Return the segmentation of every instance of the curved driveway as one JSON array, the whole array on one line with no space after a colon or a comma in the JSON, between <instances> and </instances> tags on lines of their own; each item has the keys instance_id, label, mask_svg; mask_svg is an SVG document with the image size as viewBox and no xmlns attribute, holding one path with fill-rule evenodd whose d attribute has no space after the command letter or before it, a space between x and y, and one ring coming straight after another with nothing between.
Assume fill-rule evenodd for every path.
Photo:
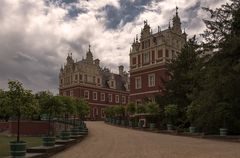
<instances>
[{"instance_id":1,"label":"curved driveway","mask_svg":"<svg viewBox=\"0 0 240 158\"><path fill-rule=\"evenodd\" d=\"M76 145L54 156L54 158L240 158L240 143L223 142L219 141L210 140L193 138L176 136L161 134L139 131L108 125L102 122L86 122L89 129L89 135L83 141Z\"/></svg>"}]
</instances>

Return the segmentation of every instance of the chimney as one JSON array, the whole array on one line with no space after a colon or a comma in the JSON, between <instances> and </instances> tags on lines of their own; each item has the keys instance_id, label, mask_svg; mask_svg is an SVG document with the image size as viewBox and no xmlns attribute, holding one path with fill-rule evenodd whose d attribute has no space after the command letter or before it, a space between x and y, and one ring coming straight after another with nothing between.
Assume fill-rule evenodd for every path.
<instances>
[{"instance_id":1,"label":"chimney","mask_svg":"<svg viewBox=\"0 0 240 158\"><path fill-rule=\"evenodd\" d=\"M121 64L119 67L119 75L123 76L124 68L123 64L122 66Z\"/></svg>"}]
</instances>

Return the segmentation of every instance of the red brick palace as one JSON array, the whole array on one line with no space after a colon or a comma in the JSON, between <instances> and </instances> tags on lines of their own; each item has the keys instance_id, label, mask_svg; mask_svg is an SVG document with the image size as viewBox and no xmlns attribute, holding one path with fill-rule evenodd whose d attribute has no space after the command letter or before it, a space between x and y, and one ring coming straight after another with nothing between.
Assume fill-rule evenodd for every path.
<instances>
[{"instance_id":1,"label":"red brick palace","mask_svg":"<svg viewBox=\"0 0 240 158\"><path fill-rule=\"evenodd\" d=\"M163 86L163 81L169 80L169 77L166 65L173 58L177 57L185 43L187 34L181 30L181 21L178 15L178 11L176 9L176 14L173 18L171 27L170 22L167 30L161 30L159 26L157 33L152 33L150 26L148 25L147 21L144 21L144 26L141 32L140 40L136 37L130 50L130 80L127 72L125 72L123 66L119 66L119 74L112 73L109 69L100 67L100 60L98 59L93 60L93 56L90 47L86 55L86 59L82 59L81 61L74 62L72 55L67 55L67 63L61 68L59 76L59 91L60 95L64 95L85 98L89 103L91 107L91 112L89 117L94 120L98 120L104 118L104 108L113 105L124 105L131 101L137 104L141 104L147 101L154 101L157 94L162 94ZM130 94L128 93L130 88Z\"/></svg>"},{"instance_id":2,"label":"red brick palace","mask_svg":"<svg viewBox=\"0 0 240 158\"><path fill-rule=\"evenodd\" d=\"M78 97L83 98L87 100L90 106L90 114L89 118L93 120L100 120L104 118L104 108L108 106L115 105L124 105L128 103L129 91L129 80L128 73L124 71L124 66L119 66L119 74L112 73L109 69L100 67L100 60L98 59L93 60L93 56L89 45L89 49L86 54L86 58L79 61L74 62L72 55L68 55L66 60L67 60L66 64L61 69L59 75L59 95Z\"/></svg>"},{"instance_id":3,"label":"red brick palace","mask_svg":"<svg viewBox=\"0 0 240 158\"><path fill-rule=\"evenodd\" d=\"M140 39L136 38L134 41L130 50L130 101L140 104L146 101L154 101L157 94L162 94L163 86L163 80L168 80L169 78L166 67L166 63L178 55L185 43L186 39L186 32L182 32L180 19L178 15L178 11L176 9L176 14L173 18L173 26L169 25L168 29L161 31L159 26L158 28L158 32L153 34L150 27L146 21L144 21L144 27L141 31Z\"/></svg>"}]
</instances>

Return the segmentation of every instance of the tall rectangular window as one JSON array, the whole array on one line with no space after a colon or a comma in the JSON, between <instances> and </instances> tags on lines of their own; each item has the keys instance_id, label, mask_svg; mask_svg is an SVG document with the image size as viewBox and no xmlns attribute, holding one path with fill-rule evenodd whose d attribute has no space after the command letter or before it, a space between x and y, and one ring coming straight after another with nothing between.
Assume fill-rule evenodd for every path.
<instances>
[{"instance_id":1,"label":"tall rectangular window","mask_svg":"<svg viewBox=\"0 0 240 158\"><path fill-rule=\"evenodd\" d=\"M148 77L148 86L151 87L155 86L155 74L149 74Z\"/></svg>"},{"instance_id":2,"label":"tall rectangular window","mask_svg":"<svg viewBox=\"0 0 240 158\"><path fill-rule=\"evenodd\" d=\"M89 91L85 90L84 93L84 97L85 99L89 99Z\"/></svg>"},{"instance_id":3,"label":"tall rectangular window","mask_svg":"<svg viewBox=\"0 0 240 158\"><path fill-rule=\"evenodd\" d=\"M136 77L135 80L135 89L141 89L142 88L141 81L141 77Z\"/></svg>"},{"instance_id":4,"label":"tall rectangular window","mask_svg":"<svg viewBox=\"0 0 240 158\"><path fill-rule=\"evenodd\" d=\"M80 73L79 78L81 81L82 79L82 75Z\"/></svg>"},{"instance_id":5,"label":"tall rectangular window","mask_svg":"<svg viewBox=\"0 0 240 158\"><path fill-rule=\"evenodd\" d=\"M93 92L93 100L97 100L97 92Z\"/></svg>"},{"instance_id":6,"label":"tall rectangular window","mask_svg":"<svg viewBox=\"0 0 240 158\"><path fill-rule=\"evenodd\" d=\"M170 50L166 49L165 56L168 57L169 57L169 51Z\"/></svg>"},{"instance_id":7,"label":"tall rectangular window","mask_svg":"<svg viewBox=\"0 0 240 158\"><path fill-rule=\"evenodd\" d=\"M112 94L108 94L108 101L111 102L112 102Z\"/></svg>"},{"instance_id":8,"label":"tall rectangular window","mask_svg":"<svg viewBox=\"0 0 240 158\"><path fill-rule=\"evenodd\" d=\"M132 64L135 65L136 63L136 57L133 57L132 60Z\"/></svg>"},{"instance_id":9,"label":"tall rectangular window","mask_svg":"<svg viewBox=\"0 0 240 158\"><path fill-rule=\"evenodd\" d=\"M76 73L75 77L75 80L78 80L78 75Z\"/></svg>"},{"instance_id":10,"label":"tall rectangular window","mask_svg":"<svg viewBox=\"0 0 240 158\"><path fill-rule=\"evenodd\" d=\"M122 104L125 104L126 102L126 96L122 96Z\"/></svg>"},{"instance_id":11,"label":"tall rectangular window","mask_svg":"<svg viewBox=\"0 0 240 158\"><path fill-rule=\"evenodd\" d=\"M156 61L155 60L155 51L152 51L152 62Z\"/></svg>"},{"instance_id":12,"label":"tall rectangular window","mask_svg":"<svg viewBox=\"0 0 240 158\"><path fill-rule=\"evenodd\" d=\"M145 53L143 55L143 63L149 63L149 52Z\"/></svg>"},{"instance_id":13,"label":"tall rectangular window","mask_svg":"<svg viewBox=\"0 0 240 158\"><path fill-rule=\"evenodd\" d=\"M105 101L105 93L101 93L101 101Z\"/></svg>"},{"instance_id":14,"label":"tall rectangular window","mask_svg":"<svg viewBox=\"0 0 240 158\"><path fill-rule=\"evenodd\" d=\"M118 103L119 103L119 95L115 95L115 102Z\"/></svg>"},{"instance_id":15,"label":"tall rectangular window","mask_svg":"<svg viewBox=\"0 0 240 158\"><path fill-rule=\"evenodd\" d=\"M70 96L73 96L73 90L70 91Z\"/></svg>"},{"instance_id":16,"label":"tall rectangular window","mask_svg":"<svg viewBox=\"0 0 240 158\"><path fill-rule=\"evenodd\" d=\"M158 58L162 58L163 56L163 52L161 48L159 51L158 49Z\"/></svg>"}]
</instances>

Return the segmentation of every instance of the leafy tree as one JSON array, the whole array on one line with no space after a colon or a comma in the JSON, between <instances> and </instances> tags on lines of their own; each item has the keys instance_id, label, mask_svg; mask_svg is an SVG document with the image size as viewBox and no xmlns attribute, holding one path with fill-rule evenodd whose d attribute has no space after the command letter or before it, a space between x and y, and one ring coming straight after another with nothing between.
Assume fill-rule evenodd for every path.
<instances>
[{"instance_id":1,"label":"leafy tree","mask_svg":"<svg viewBox=\"0 0 240 158\"><path fill-rule=\"evenodd\" d=\"M11 116L16 116L17 118L17 142L21 141L20 140L20 119L24 116L28 116L32 114L36 109L35 110L36 106L35 103L37 102L34 100L34 96L31 92L30 90L27 90L23 88L22 83L21 83L18 81L8 81L9 91L7 91L7 104L11 106L10 111Z\"/></svg>"},{"instance_id":2,"label":"leafy tree","mask_svg":"<svg viewBox=\"0 0 240 158\"><path fill-rule=\"evenodd\" d=\"M192 126L194 126L196 123L199 116L199 112L200 106L201 105L197 104L193 101L187 108L187 113L186 111L187 118L191 125Z\"/></svg>"},{"instance_id":3,"label":"leafy tree","mask_svg":"<svg viewBox=\"0 0 240 158\"><path fill-rule=\"evenodd\" d=\"M177 122L178 126L185 126L186 120L187 120L186 115L186 110L188 105L197 97L199 93L202 88L200 83L203 75L205 72L204 65L206 58L203 54L202 50L196 40L195 35L193 38L188 40L177 57L170 62L167 66L169 72L170 80L163 82L165 83L164 96L157 96L156 101L159 105L161 114L163 112L161 109L164 109L165 105L174 104L178 105L178 110L179 110ZM164 116L160 116L161 118Z\"/></svg>"},{"instance_id":4,"label":"leafy tree","mask_svg":"<svg viewBox=\"0 0 240 158\"><path fill-rule=\"evenodd\" d=\"M166 117L168 121L168 123L172 124L176 122L177 117L178 113L178 106L174 104L170 104L168 105L164 108L164 112Z\"/></svg>"},{"instance_id":5,"label":"leafy tree","mask_svg":"<svg viewBox=\"0 0 240 158\"><path fill-rule=\"evenodd\" d=\"M159 114L159 105L157 103L153 102L149 102L148 104L147 102L146 111L146 112L150 114L150 120L153 124L155 122L157 117Z\"/></svg>"},{"instance_id":6,"label":"leafy tree","mask_svg":"<svg viewBox=\"0 0 240 158\"><path fill-rule=\"evenodd\" d=\"M220 8L213 10L206 8L204 9L211 14L211 20L204 20L206 24L207 28L203 35L205 39L204 47L205 49L214 48L213 51L214 52L209 60L205 63L205 72L201 83L202 89L197 98L196 97L196 102L201 106L199 114L201 114L199 118L201 118L199 126L205 131L215 132L222 124L221 118L223 114L227 114L232 117L226 117L225 121L226 127L228 127L232 133L239 133L240 129L240 116L238 111L240 110L240 92L240 86L239 82L240 78L240 30L240 0L232 0L232 4L225 4Z\"/></svg>"},{"instance_id":7,"label":"leafy tree","mask_svg":"<svg viewBox=\"0 0 240 158\"><path fill-rule=\"evenodd\" d=\"M136 105L135 104L131 102L131 103L128 104L126 108L127 113L130 115L131 115L135 114L136 110Z\"/></svg>"},{"instance_id":8,"label":"leafy tree","mask_svg":"<svg viewBox=\"0 0 240 158\"><path fill-rule=\"evenodd\" d=\"M138 114L142 113L146 113L146 107L143 105L138 105L136 109L136 111Z\"/></svg>"},{"instance_id":9,"label":"leafy tree","mask_svg":"<svg viewBox=\"0 0 240 158\"><path fill-rule=\"evenodd\" d=\"M77 99L76 100L76 111L79 116L79 118L81 118L83 120L85 116L89 114L90 110L89 104L83 99L79 98Z\"/></svg>"},{"instance_id":10,"label":"leafy tree","mask_svg":"<svg viewBox=\"0 0 240 158\"><path fill-rule=\"evenodd\" d=\"M60 112L60 107L61 107L63 103L61 101L58 96L53 96L53 94L49 92L45 91L41 92L40 91L37 95L36 93L36 98L37 98L41 108L41 113L43 114L47 114L48 118L48 136L49 136L53 135L53 131L51 129L51 121L54 117L59 115L61 111Z\"/></svg>"},{"instance_id":11,"label":"leafy tree","mask_svg":"<svg viewBox=\"0 0 240 158\"><path fill-rule=\"evenodd\" d=\"M107 117L114 117L115 115L114 106L112 106L105 108L105 110L104 111Z\"/></svg>"},{"instance_id":12,"label":"leafy tree","mask_svg":"<svg viewBox=\"0 0 240 158\"><path fill-rule=\"evenodd\" d=\"M3 120L8 121L9 117L10 109L9 110L10 106L8 106L7 101L7 93L4 91L0 89L0 119L5 119Z\"/></svg>"},{"instance_id":13,"label":"leafy tree","mask_svg":"<svg viewBox=\"0 0 240 158\"><path fill-rule=\"evenodd\" d=\"M65 131L66 131L68 127L67 126L66 122L68 121L69 116L75 113L75 106L74 106L75 104L73 98L72 98L68 96L58 96L58 97L61 101L62 103L60 109L61 112L60 112L63 116L64 114L65 124Z\"/></svg>"},{"instance_id":14,"label":"leafy tree","mask_svg":"<svg viewBox=\"0 0 240 158\"><path fill-rule=\"evenodd\" d=\"M124 117L125 115L125 110L124 106L120 105L116 105L118 106L114 106L115 115L120 117Z\"/></svg>"}]
</instances>

